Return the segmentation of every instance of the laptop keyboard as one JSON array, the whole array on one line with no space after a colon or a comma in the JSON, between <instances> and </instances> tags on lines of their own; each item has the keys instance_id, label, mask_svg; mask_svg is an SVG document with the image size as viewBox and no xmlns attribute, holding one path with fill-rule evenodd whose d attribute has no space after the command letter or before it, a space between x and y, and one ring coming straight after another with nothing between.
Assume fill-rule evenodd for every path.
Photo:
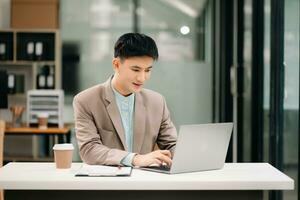
<instances>
[{"instance_id":1,"label":"laptop keyboard","mask_svg":"<svg viewBox=\"0 0 300 200\"><path fill-rule=\"evenodd\" d=\"M158 166L148 166L147 168L155 169L165 171L170 171L170 167L166 165L162 165Z\"/></svg>"}]
</instances>

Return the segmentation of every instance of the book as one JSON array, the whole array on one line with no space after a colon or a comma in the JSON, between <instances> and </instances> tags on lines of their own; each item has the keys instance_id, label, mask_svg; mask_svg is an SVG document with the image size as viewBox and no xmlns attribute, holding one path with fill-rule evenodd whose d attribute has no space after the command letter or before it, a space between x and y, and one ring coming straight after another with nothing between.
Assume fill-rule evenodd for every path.
<instances>
[{"instance_id":1,"label":"book","mask_svg":"<svg viewBox=\"0 0 300 200\"><path fill-rule=\"evenodd\" d=\"M106 177L121 176L129 176L131 175L132 167L114 166L95 165L89 165L85 163L84 162L80 169L76 172L75 176L82 176L93 177L102 176Z\"/></svg>"}]
</instances>

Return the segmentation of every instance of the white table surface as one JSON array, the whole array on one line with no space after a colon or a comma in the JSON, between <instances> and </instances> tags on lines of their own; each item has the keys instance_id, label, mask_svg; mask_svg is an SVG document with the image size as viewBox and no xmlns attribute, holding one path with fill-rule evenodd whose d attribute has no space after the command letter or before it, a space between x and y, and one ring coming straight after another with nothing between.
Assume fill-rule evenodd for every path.
<instances>
[{"instance_id":1,"label":"white table surface","mask_svg":"<svg viewBox=\"0 0 300 200\"><path fill-rule=\"evenodd\" d=\"M145 171L134 169L130 177L75 177L74 175L83 163L72 163L72 168L67 170L57 170L54 163L25 163L11 162L0 169L0 188L4 189L21 190L111 190L290 190L294 189L294 181L290 178L269 164L267 163L226 163L223 169L219 170L206 171L171 175Z\"/></svg>"}]
</instances>

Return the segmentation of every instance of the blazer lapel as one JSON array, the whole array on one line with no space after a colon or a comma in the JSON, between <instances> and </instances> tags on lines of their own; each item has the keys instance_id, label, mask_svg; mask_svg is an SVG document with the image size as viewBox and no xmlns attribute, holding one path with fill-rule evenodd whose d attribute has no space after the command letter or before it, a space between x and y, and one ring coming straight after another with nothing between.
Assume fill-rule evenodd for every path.
<instances>
[{"instance_id":1,"label":"blazer lapel","mask_svg":"<svg viewBox=\"0 0 300 200\"><path fill-rule=\"evenodd\" d=\"M122 143L125 150L126 152L128 149L126 143L124 129L123 127L121 118L120 113L117 106L113 92L110 84L112 76L111 76L109 80L105 83L105 99L109 102L107 106L106 107L109 115L117 132L120 139Z\"/></svg>"},{"instance_id":2,"label":"blazer lapel","mask_svg":"<svg viewBox=\"0 0 300 200\"><path fill-rule=\"evenodd\" d=\"M144 105L142 99L142 95L141 97L140 93L135 93L135 100L134 121L134 125L133 136L134 134L133 141L133 152L139 153L143 144L144 137L145 135L145 131L146 109Z\"/></svg>"}]
</instances>

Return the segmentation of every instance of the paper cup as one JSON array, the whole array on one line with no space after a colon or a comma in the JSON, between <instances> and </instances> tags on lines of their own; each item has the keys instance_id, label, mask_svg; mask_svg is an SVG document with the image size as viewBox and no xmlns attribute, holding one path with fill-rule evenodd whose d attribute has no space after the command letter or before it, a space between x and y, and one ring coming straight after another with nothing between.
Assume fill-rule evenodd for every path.
<instances>
[{"instance_id":1,"label":"paper cup","mask_svg":"<svg viewBox=\"0 0 300 200\"><path fill-rule=\"evenodd\" d=\"M56 168L59 169L67 169L71 167L72 161L72 156L74 148L72 144L68 143L63 143L65 144L55 144L53 148L54 152L54 159L56 164Z\"/></svg>"},{"instance_id":2,"label":"paper cup","mask_svg":"<svg viewBox=\"0 0 300 200\"><path fill-rule=\"evenodd\" d=\"M48 124L48 120L49 114L47 113L40 113L37 115L38 121L38 125L39 129L47 129Z\"/></svg>"}]
</instances>

